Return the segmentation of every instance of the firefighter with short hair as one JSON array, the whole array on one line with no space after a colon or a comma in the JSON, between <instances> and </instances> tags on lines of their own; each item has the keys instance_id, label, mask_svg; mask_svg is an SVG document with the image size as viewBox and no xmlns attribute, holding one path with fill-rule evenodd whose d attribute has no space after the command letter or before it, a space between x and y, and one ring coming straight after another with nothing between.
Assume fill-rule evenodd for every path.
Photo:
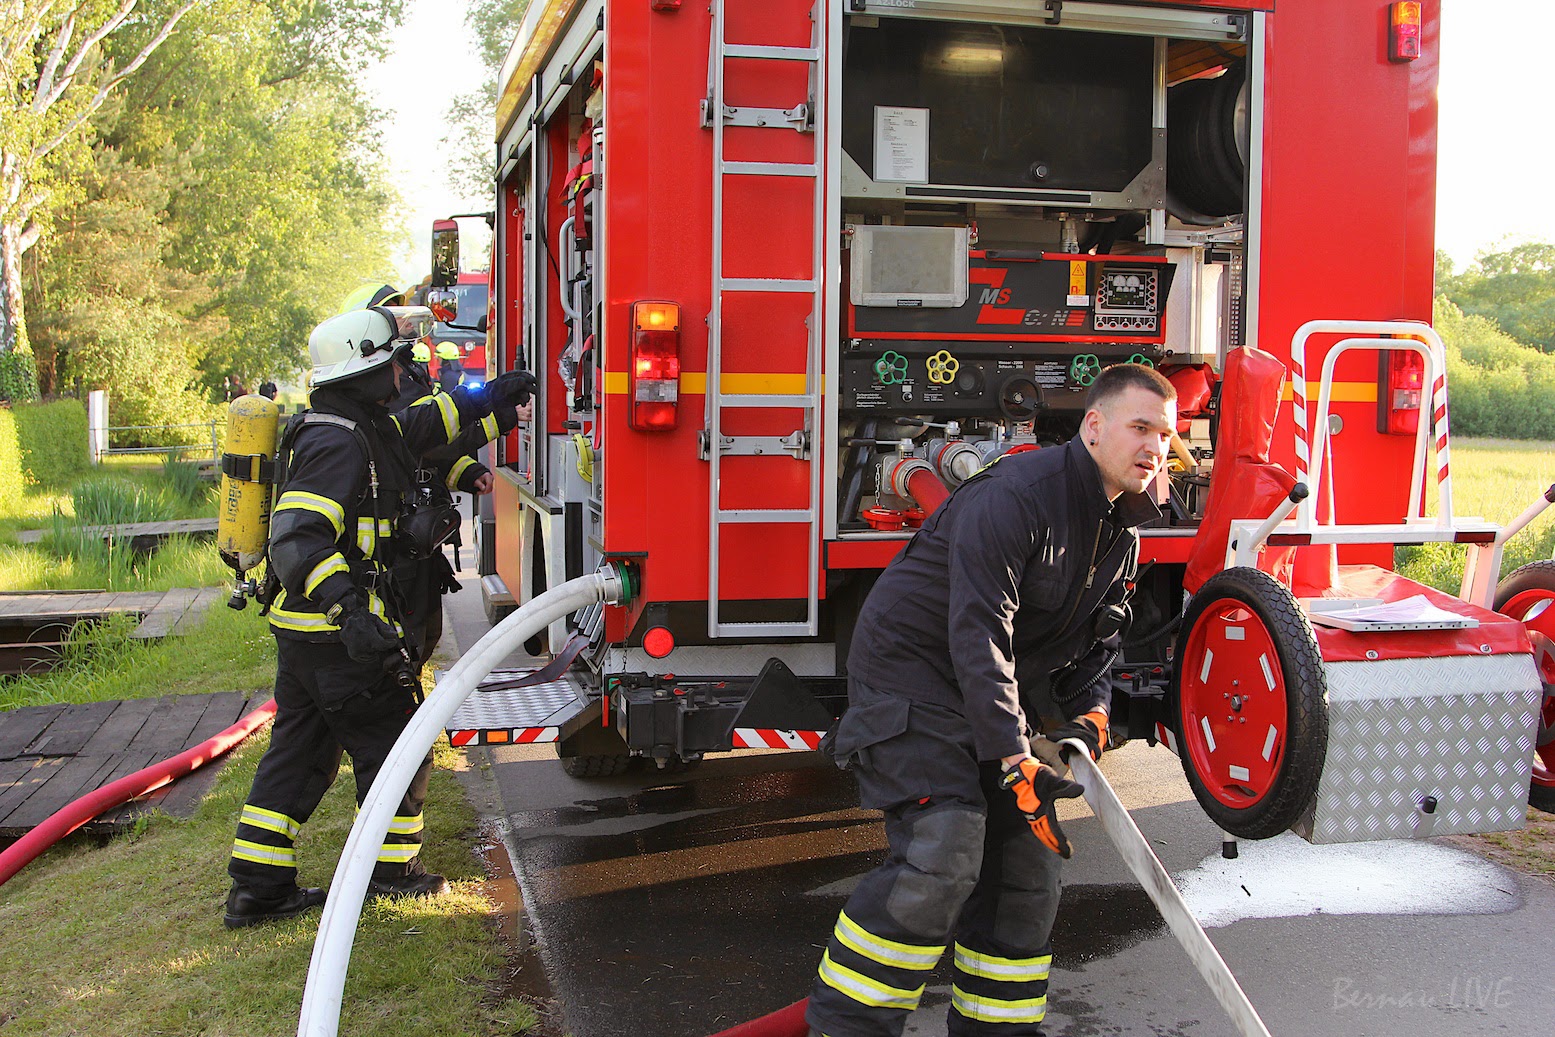
<instances>
[{"instance_id":1,"label":"firefighter with short hair","mask_svg":"<svg viewBox=\"0 0 1555 1037\"><path fill-rule=\"evenodd\" d=\"M1124 628L1138 553L1137 526L1161 514L1146 492L1161 471L1175 423L1175 389L1149 367L1127 364L1106 369L1091 387L1079 434L1065 446L1006 456L957 488L877 581L859 617L848 661L849 708L823 747L856 775L863 806L884 811L889 852L885 863L862 879L842 910L822 958L805 1017L813 1033L833 1037L896 1037L924 993L926 976L952 947L955 967L947 1027L950 1035L1036 1035L1045 1015L1051 932L1059 903L1061 863L1071 852L1054 810L1056 800L1081 796L1082 787L1067 779L1057 743L1076 738L1098 759L1106 744L1111 695L1109 670Z\"/></svg>"},{"instance_id":2,"label":"firefighter with short hair","mask_svg":"<svg viewBox=\"0 0 1555 1037\"><path fill-rule=\"evenodd\" d=\"M284 472L270 522L269 569L277 585L268 600L269 619L277 643L276 714L270 742L240 816L228 869L233 882L225 904L224 922L230 929L297 915L324 903L323 890L298 886L294 841L336 776L342 751L351 755L359 804L421 699L390 573L405 498L414 486L415 457L428 448L453 441L464 426L488 416L492 407L527 402L535 382L527 372L511 372L477 392L465 388L393 416L388 409L401 377L395 355L428 330L432 315L425 309L376 306L331 317L309 336L312 371L311 412L292 419L278 455ZM448 888L444 878L427 872L419 857L430 753L397 808L371 880L370 892L387 897L430 895Z\"/></svg>"}]
</instances>

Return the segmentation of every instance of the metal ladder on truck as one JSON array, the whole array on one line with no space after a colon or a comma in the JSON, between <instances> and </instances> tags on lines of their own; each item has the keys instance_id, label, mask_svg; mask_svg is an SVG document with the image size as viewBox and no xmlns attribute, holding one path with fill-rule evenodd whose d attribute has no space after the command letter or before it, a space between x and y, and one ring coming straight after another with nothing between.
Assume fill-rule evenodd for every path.
<instances>
[{"instance_id":1,"label":"metal ladder on truck","mask_svg":"<svg viewBox=\"0 0 1555 1037\"><path fill-rule=\"evenodd\" d=\"M702 120L713 132L712 288L708 346L704 455L710 466L708 634L710 638L814 636L818 630L821 506L821 463L816 439L821 423L821 358L827 211L823 171L827 143L823 91L827 0L817 0L811 12L812 42L809 47L776 46L729 42L725 38L727 0L713 0L708 93ZM761 176L807 178L812 196L812 254L808 278L725 277L725 179ZM760 622L726 622L720 617L720 534L724 527L738 523L802 526L808 531L807 601L804 620ZM786 293L810 295L804 394L725 393L723 386L723 303L739 293ZM807 466L808 507L800 509L727 509L720 492L726 465L733 469L745 458L782 453ZM802 63L808 66L809 95L790 108L731 107L724 93L728 59ZM813 147L810 162L728 161L725 157L725 128L733 126L812 135ZM736 408L793 409L803 416L802 426L786 437L730 436L723 434L725 411Z\"/></svg>"}]
</instances>

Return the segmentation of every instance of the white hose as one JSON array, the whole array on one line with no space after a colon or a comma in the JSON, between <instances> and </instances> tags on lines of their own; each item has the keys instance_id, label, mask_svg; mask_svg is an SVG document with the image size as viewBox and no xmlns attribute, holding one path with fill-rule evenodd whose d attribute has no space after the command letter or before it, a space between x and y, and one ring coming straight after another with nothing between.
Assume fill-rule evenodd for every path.
<instances>
[{"instance_id":1,"label":"white hose","mask_svg":"<svg viewBox=\"0 0 1555 1037\"><path fill-rule=\"evenodd\" d=\"M1242 1037L1271 1037L1268 1030L1230 970L1187 905L1171 879L1108 782L1090 758L1086 747L1078 740L1070 739L1061 744L1077 749L1068 757L1075 779L1084 787L1085 797L1116 849L1161 913L1172 932Z\"/></svg>"},{"instance_id":2,"label":"white hose","mask_svg":"<svg viewBox=\"0 0 1555 1037\"><path fill-rule=\"evenodd\" d=\"M298 1037L334 1037L338 1032L344 984L361 911L376 860L394 814L418 767L451 717L483 678L518 646L556 620L594 602L618 603L624 594L621 580L613 568L603 567L599 571L568 582L533 599L486 633L447 673L417 711L393 747L365 799L336 868L314 946L298 1027Z\"/></svg>"}]
</instances>

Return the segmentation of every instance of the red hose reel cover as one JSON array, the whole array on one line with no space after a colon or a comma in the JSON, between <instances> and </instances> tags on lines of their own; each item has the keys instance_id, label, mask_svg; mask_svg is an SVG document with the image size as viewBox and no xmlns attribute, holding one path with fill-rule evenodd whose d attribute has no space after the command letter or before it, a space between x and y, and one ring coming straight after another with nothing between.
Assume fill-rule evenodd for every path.
<instances>
[{"instance_id":1,"label":"red hose reel cover","mask_svg":"<svg viewBox=\"0 0 1555 1037\"><path fill-rule=\"evenodd\" d=\"M1221 413L1207 506L1187 563L1183 587L1193 593L1210 577L1224 568L1231 521L1268 516L1296 484L1293 475L1268 460L1286 372L1285 365L1275 356L1250 347L1241 347L1227 354L1221 400ZM1289 584L1295 548L1267 549L1260 556L1258 567Z\"/></svg>"}]
</instances>

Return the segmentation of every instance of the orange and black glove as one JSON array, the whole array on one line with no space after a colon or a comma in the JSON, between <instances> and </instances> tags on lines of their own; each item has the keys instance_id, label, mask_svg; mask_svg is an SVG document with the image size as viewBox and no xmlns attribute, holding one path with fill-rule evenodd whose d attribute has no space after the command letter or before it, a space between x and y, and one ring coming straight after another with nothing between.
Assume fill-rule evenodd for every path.
<instances>
[{"instance_id":1,"label":"orange and black glove","mask_svg":"<svg viewBox=\"0 0 1555 1037\"><path fill-rule=\"evenodd\" d=\"M1060 776L1055 770L1033 758L1027 757L1005 770L1000 786L1015 793L1018 808L1023 813L1037 837L1046 847L1066 859L1071 858L1071 848L1059 825L1054 806L1058 799L1077 798L1083 796L1083 786Z\"/></svg>"},{"instance_id":2,"label":"orange and black glove","mask_svg":"<svg viewBox=\"0 0 1555 1037\"><path fill-rule=\"evenodd\" d=\"M1045 737L1055 743L1061 743L1068 739L1075 739L1085 744L1093 761L1099 759L1107 745L1108 729L1108 715L1104 710L1095 709L1062 725L1049 732L1045 732Z\"/></svg>"}]
</instances>

